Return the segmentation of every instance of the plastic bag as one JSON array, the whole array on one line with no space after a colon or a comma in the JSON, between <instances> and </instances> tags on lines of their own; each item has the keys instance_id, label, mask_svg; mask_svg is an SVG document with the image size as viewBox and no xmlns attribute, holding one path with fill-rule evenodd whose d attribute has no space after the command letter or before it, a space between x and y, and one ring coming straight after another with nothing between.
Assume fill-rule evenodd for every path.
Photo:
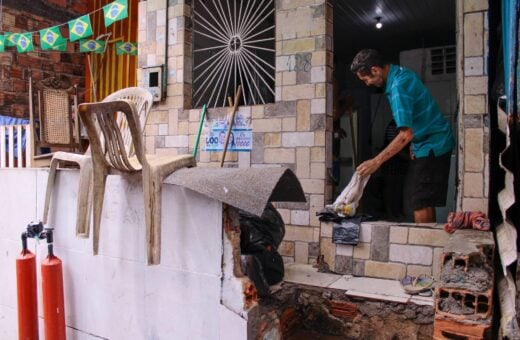
<instances>
[{"instance_id":1,"label":"plastic bag","mask_svg":"<svg viewBox=\"0 0 520 340\"><path fill-rule=\"evenodd\" d=\"M239 210L239 215L241 230L241 249L242 253L248 253L262 250L267 247L277 250L285 234L285 225L281 216L271 203L268 203L263 212L261 217L254 215L242 210Z\"/></svg>"},{"instance_id":2,"label":"plastic bag","mask_svg":"<svg viewBox=\"0 0 520 340\"><path fill-rule=\"evenodd\" d=\"M362 217L358 217L354 218L346 219L339 223L333 223L332 239L333 243L337 244L354 245L358 245L359 241L360 228Z\"/></svg>"},{"instance_id":3,"label":"plastic bag","mask_svg":"<svg viewBox=\"0 0 520 340\"><path fill-rule=\"evenodd\" d=\"M281 216L271 203L268 203L263 212L261 218L239 209L239 216L241 231L241 262L243 272L252 280L256 287L259 296L264 297L269 295L269 286L278 283L283 279L284 273L284 265L283 260L277 250L285 234L285 225Z\"/></svg>"}]
</instances>

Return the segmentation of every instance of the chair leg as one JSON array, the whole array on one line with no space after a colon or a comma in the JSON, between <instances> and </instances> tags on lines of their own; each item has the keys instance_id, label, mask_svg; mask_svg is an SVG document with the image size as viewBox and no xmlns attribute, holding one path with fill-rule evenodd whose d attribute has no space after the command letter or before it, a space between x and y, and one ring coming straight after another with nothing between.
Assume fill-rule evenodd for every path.
<instances>
[{"instance_id":1,"label":"chair leg","mask_svg":"<svg viewBox=\"0 0 520 340\"><path fill-rule=\"evenodd\" d=\"M92 200L92 164L90 160L80 163L79 180L79 185L77 207L76 231L76 235L82 237L88 237L89 233L90 225L90 216Z\"/></svg>"},{"instance_id":2,"label":"chair leg","mask_svg":"<svg viewBox=\"0 0 520 340\"><path fill-rule=\"evenodd\" d=\"M100 225L103 205L105 186L106 182L107 170L102 166L97 165L93 164L93 227L93 251L94 255L98 254L99 247L99 243Z\"/></svg>"},{"instance_id":3,"label":"chair leg","mask_svg":"<svg viewBox=\"0 0 520 340\"><path fill-rule=\"evenodd\" d=\"M46 190L44 207L43 216L43 223L47 225L48 219L49 211L51 196L52 198L52 192L54 188L54 184L56 175L57 167L59 163L59 160L53 158L51 161L50 166L47 184Z\"/></svg>"},{"instance_id":4,"label":"chair leg","mask_svg":"<svg viewBox=\"0 0 520 340\"><path fill-rule=\"evenodd\" d=\"M146 229L147 243L147 259L149 265L155 265L160 264L161 256L161 221L162 191L162 179L160 175L154 172L148 172L143 169L143 184L145 208Z\"/></svg>"}]
</instances>

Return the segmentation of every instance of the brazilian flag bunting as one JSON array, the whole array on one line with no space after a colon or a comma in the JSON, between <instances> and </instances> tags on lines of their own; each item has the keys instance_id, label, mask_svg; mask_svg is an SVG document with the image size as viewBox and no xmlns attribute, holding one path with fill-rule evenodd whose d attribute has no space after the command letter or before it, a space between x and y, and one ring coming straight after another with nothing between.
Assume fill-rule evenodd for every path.
<instances>
[{"instance_id":1,"label":"brazilian flag bunting","mask_svg":"<svg viewBox=\"0 0 520 340\"><path fill-rule=\"evenodd\" d=\"M124 54L135 56L137 55L137 43L125 42L116 42L116 47L117 55L126 55Z\"/></svg>"},{"instance_id":2,"label":"brazilian flag bunting","mask_svg":"<svg viewBox=\"0 0 520 340\"><path fill-rule=\"evenodd\" d=\"M0 35L0 52L4 52L5 50L5 37L2 35Z\"/></svg>"},{"instance_id":3,"label":"brazilian flag bunting","mask_svg":"<svg viewBox=\"0 0 520 340\"><path fill-rule=\"evenodd\" d=\"M40 35L41 47L43 50L47 50L52 49L57 46L63 45L66 41L61 34L59 26L52 27L40 30Z\"/></svg>"},{"instance_id":4,"label":"brazilian flag bunting","mask_svg":"<svg viewBox=\"0 0 520 340\"><path fill-rule=\"evenodd\" d=\"M67 41L65 38L64 41L62 44L53 46L51 49L53 51L61 51L59 52L67 51Z\"/></svg>"},{"instance_id":5,"label":"brazilian flag bunting","mask_svg":"<svg viewBox=\"0 0 520 340\"><path fill-rule=\"evenodd\" d=\"M124 19L128 17L128 5L127 0L117 0L113 2L104 6L103 5L104 19L105 27L107 27L116 21Z\"/></svg>"},{"instance_id":6,"label":"brazilian flag bunting","mask_svg":"<svg viewBox=\"0 0 520 340\"><path fill-rule=\"evenodd\" d=\"M6 32L5 35L5 46L17 46L17 42L19 35L18 33L14 33Z\"/></svg>"},{"instance_id":7,"label":"brazilian flag bunting","mask_svg":"<svg viewBox=\"0 0 520 340\"><path fill-rule=\"evenodd\" d=\"M69 38L71 42L81 39L89 37L93 34L90 18L88 14L73 20L69 21L68 24L70 36Z\"/></svg>"},{"instance_id":8,"label":"brazilian flag bunting","mask_svg":"<svg viewBox=\"0 0 520 340\"><path fill-rule=\"evenodd\" d=\"M32 38L32 33L21 33L23 34L19 34L19 36L17 40L17 51L20 53L33 51L34 49Z\"/></svg>"},{"instance_id":9,"label":"brazilian flag bunting","mask_svg":"<svg viewBox=\"0 0 520 340\"><path fill-rule=\"evenodd\" d=\"M103 40L86 39L82 39L81 41L80 39L80 52L88 52L103 53L105 49L105 41Z\"/></svg>"}]
</instances>

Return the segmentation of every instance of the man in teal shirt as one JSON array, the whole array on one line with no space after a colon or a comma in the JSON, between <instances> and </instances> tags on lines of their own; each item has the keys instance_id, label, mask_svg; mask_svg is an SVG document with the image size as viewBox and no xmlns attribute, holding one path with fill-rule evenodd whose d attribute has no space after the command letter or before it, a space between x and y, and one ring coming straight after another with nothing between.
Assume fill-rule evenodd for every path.
<instances>
[{"instance_id":1,"label":"man in teal shirt","mask_svg":"<svg viewBox=\"0 0 520 340\"><path fill-rule=\"evenodd\" d=\"M416 223L435 222L435 206L445 206L450 164L451 152L454 146L454 140L450 125L443 115L434 99L416 74L406 68L387 63L376 50L369 49L358 52L351 65L351 71L368 86L373 86L384 88L399 132L394 140L382 151L375 157L360 164L357 168L358 173L363 176L371 175L385 162L394 156L411 142L411 148L413 176L413 187L412 204L414 211L414 219Z\"/></svg>"}]
</instances>

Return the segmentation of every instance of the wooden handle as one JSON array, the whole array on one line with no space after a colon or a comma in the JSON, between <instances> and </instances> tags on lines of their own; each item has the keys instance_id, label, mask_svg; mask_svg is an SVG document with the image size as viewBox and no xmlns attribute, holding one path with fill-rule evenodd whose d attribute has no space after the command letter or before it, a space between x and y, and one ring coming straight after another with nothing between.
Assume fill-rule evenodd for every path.
<instances>
[{"instance_id":1,"label":"wooden handle","mask_svg":"<svg viewBox=\"0 0 520 340\"><path fill-rule=\"evenodd\" d=\"M224 147L224 149L220 165L220 167L223 167L227 151L229 139L234 122L235 115L238 108L239 100L240 102L241 90L241 85L239 85L236 92L234 102L232 114L229 122Z\"/></svg>"}]
</instances>

